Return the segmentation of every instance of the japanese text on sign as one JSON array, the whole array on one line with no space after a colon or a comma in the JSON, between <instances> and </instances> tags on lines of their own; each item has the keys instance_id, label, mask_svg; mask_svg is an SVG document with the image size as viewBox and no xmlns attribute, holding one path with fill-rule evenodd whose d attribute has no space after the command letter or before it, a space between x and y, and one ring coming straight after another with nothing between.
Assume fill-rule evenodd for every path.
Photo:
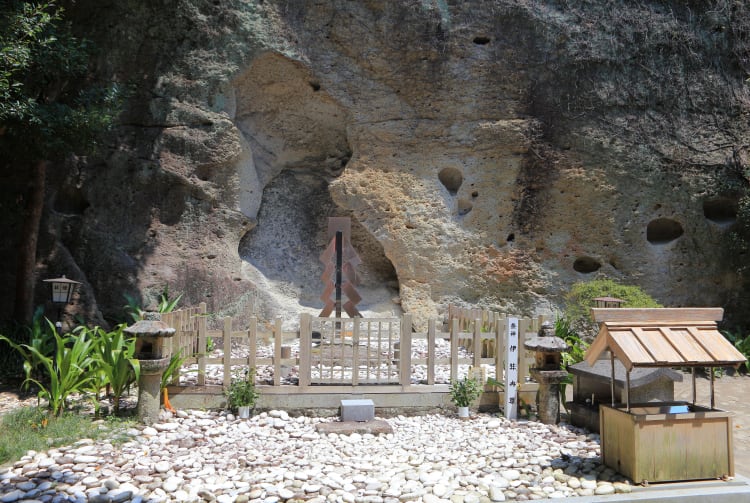
<instances>
[{"instance_id":1,"label":"japanese text on sign","mask_svg":"<svg viewBox=\"0 0 750 503\"><path fill-rule=\"evenodd\" d=\"M505 417L508 419L517 419L517 408L516 404L517 398L518 365L519 357L518 353L519 331L519 324L517 318L509 318L507 329L508 336L505 375L506 386L505 387Z\"/></svg>"}]
</instances>

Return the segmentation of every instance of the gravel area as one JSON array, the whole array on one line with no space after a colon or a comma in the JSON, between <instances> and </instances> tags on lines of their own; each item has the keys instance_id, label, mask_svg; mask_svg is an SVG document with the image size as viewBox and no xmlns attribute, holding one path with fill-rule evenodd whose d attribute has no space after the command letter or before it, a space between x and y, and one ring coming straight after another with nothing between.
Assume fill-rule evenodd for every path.
<instances>
[{"instance_id":1,"label":"gravel area","mask_svg":"<svg viewBox=\"0 0 750 503\"><path fill-rule=\"evenodd\" d=\"M493 415L480 414L469 420L440 415L386 418L394 433L380 435L319 433L316 425L338 418L290 417L285 411L270 411L242 421L230 414L211 411L179 411L175 417L165 417L157 424L130 429L130 440L119 445L106 441L83 440L72 446L41 453L32 452L0 474L0 498L1 502L26 501L118 502L201 501L270 503L304 501L308 503L396 503L411 501L429 503L485 503L501 501L519 501L629 492L632 486L600 463L598 436L576 428L529 422L512 422Z\"/></svg>"}]
</instances>

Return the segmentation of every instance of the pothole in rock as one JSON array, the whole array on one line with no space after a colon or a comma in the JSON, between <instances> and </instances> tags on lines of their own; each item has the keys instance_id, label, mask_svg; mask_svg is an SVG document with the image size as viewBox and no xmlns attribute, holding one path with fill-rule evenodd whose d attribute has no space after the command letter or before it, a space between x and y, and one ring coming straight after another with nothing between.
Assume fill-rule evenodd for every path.
<instances>
[{"instance_id":1,"label":"pothole in rock","mask_svg":"<svg viewBox=\"0 0 750 503\"><path fill-rule=\"evenodd\" d=\"M577 258L574 262L573 267L575 271L582 273L592 273L598 271L601 267L601 263L597 260L591 257L587 256Z\"/></svg>"},{"instance_id":2,"label":"pothole in rock","mask_svg":"<svg viewBox=\"0 0 750 503\"><path fill-rule=\"evenodd\" d=\"M438 179L449 192L452 195L456 195L463 182L463 174L458 168L443 168L438 175Z\"/></svg>"},{"instance_id":3,"label":"pothole in rock","mask_svg":"<svg viewBox=\"0 0 750 503\"><path fill-rule=\"evenodd\" d=\"M738 210L738 200L727 197L718 197L714 198L708 199L703 202L703 211L705 218L715 223L723 225L730 225L736 222Z\"/></svg>"},{"instance_id":4,"label":"pothole in rock","mask_svg":"<svg viewBox=\"0 0 750 503\"><path fill-rule=\"evenodd\" d=\"M666 244L675 240L682 236L684 232L684 230L681 224L675 220L667 218L659 218L649 222L647 229L647 239L650 244Z\"/></svg>"}]
</instances>

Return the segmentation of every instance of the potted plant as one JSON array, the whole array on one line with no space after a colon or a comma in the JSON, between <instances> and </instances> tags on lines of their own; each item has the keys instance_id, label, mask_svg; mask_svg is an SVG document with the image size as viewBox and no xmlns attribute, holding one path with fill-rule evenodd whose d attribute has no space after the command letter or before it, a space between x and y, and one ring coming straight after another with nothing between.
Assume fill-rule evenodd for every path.
<instances>
[{"instance_id":1,"label":"potted plant","mask_svg":"<svg viewBox=\"0 0 750 503\"><path fill-rule=\"evenodd\" d=\"M239 372L233 376L230 385L226 391L228 409L237 410L239 418L249 418L251 409L255 406L259 394L255 388L255 368L246 369L243 377Z\"/></svg>"},{"instance_id":2,"label":"potted plant","mask_svg":"<svg viewBox=\"0 0 750 503\"><path fill-rule=\"evenodd\" d=\"M482 387L476 378L466 376L461 380L451 382L449 389L451 400L458 408L459 417L464 418L469 418L469 407L480 395L482 391Z\"/></svg>"}]
</instances>

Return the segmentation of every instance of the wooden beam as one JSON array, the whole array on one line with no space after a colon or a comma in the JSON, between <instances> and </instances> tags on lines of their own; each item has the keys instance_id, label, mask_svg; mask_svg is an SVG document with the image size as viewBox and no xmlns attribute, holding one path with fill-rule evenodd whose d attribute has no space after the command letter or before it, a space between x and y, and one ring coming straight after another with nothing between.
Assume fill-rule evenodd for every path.
<instances>
[{"instance_id":1,"label":"wooden beam","mask_svg":"<svg viewBox=\"0 0 750 503\"><path fill-rule=\"evenodd\" d=\"M721 321L723 318L723 308L592 308L591 311L593 320L599 323L606 322L619 322L628 321L637 324L646 321L654 321L661 322L666 324L692 322Z\"/></svg>"}]
</instances>

